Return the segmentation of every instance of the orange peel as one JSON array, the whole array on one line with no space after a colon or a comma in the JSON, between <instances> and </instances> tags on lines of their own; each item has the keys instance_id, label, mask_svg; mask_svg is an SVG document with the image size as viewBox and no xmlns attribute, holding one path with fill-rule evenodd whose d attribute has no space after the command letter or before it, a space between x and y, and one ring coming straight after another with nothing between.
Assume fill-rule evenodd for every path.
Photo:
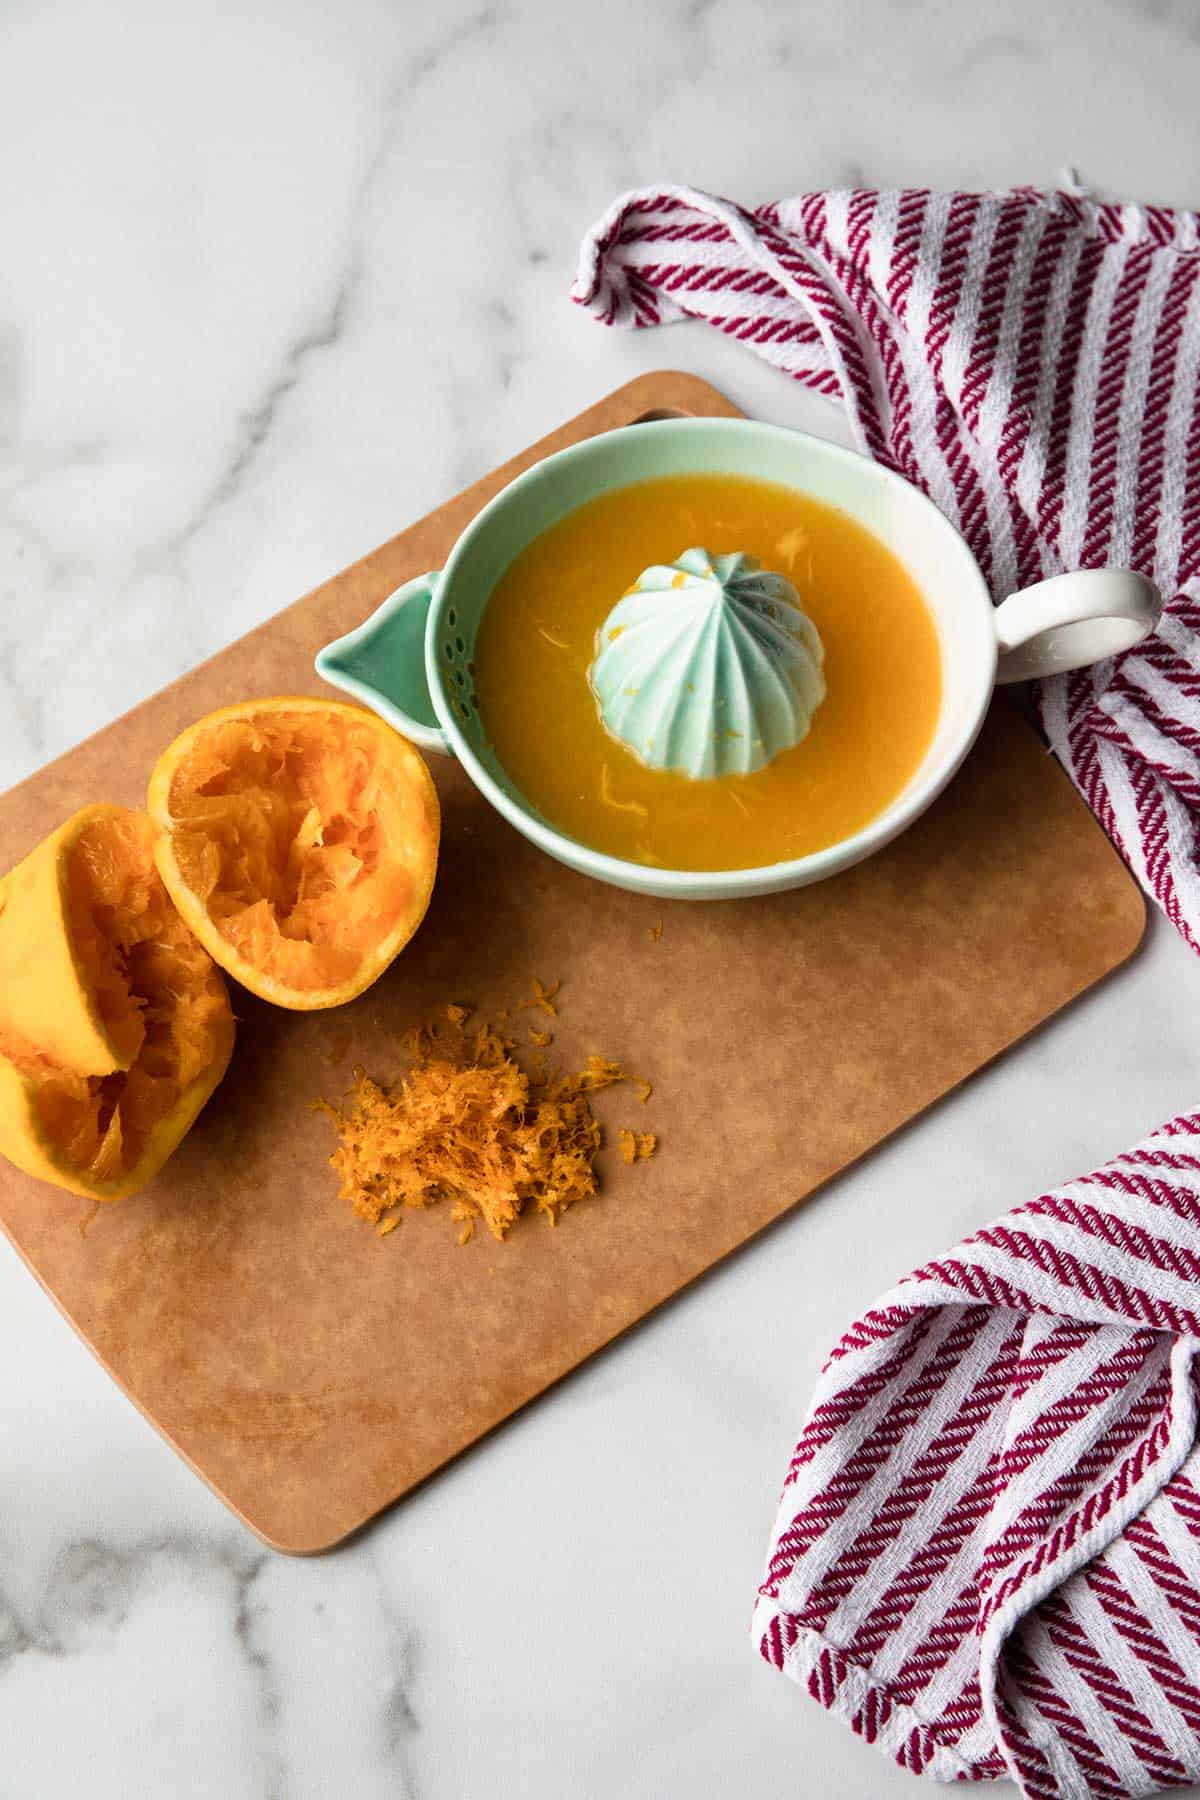
<instances>
[{"instance_id":1,"label":"orange peel","mask_svg":"<svg viewBox=\"0 0 1200 1800\"><path fill-rule=\"evenodd\" d=\"M148 1183L182 1140L223 1076L232 1053L235 1026L222 976L175 911L154 865L154 831L145 815L118 806L94 805L75 813L0 882L0 1153L27 1173L75 1193L105 1202L124 1198Z\"/></svg>"},{"instance_id":2,"label":"orange peel","mask_svg":"<svg viewBox=\"0 0 1200 1800\"><path fill-rule=\"evenodd\" d=\"M441 816L436 790L421 754L381 719L355 706L310 698L287 697L250 701L211 712L180 735L159 758L149 786L148 809L159 836L155 860L179 913L214 960L253 994L292 1010L314 1010L342 1004L364 991L380 976L416 932L429 904L437 868Z\"/></svg>"}]
</instances>

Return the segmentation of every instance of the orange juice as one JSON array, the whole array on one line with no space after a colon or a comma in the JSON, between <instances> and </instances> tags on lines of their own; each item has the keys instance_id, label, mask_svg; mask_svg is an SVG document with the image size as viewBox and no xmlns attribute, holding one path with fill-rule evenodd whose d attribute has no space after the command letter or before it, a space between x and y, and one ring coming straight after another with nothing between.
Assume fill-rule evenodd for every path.
<instances>
[{"instance_id":1,"label":"orange juice","mask_svg":"<svg viewBox=\"0 0 1200 1800\"><path fill-rule=\"evenodd\" d=\"M905 786L931 742L941 701L941 661L936 627L916 585L896 556L851 516L791 489L734 476L702 474L655 479L603 494L559 521L519 554L489 597L475 644L475 687L484 731L511 780L551 825L597 850L641 864L686 870L736 869L798 858L846 838L875 818ZM744 551L791 581L824 642L826 694L803 741L751 775L703 779L649 768L603 727L588 679L598 631L616 603L648 565L671 562L693 545L717 553Z\"/></svg>"}]
</instances>

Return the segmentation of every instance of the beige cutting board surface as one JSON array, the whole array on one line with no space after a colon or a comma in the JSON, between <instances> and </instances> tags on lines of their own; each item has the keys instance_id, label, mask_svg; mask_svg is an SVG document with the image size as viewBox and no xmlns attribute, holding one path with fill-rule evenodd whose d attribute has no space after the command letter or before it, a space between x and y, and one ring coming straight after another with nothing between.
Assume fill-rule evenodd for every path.
<instances>
[{"instance_id":1,"label":"beige cutting board surface","mask_svg":"<svg viewBox=\"0 0 1200 1800\"><path fill-rule=\"evenodd\" d=\"M419 936L373 990L345 1009L307 1016L275 1010L235 991L240 1036L228 1077L166 1172L139 1198L99 1211L0 1164L0 1224L57 1305L139 1408L253 1531L281 1550L310 1553L334 1545L1129 957L1144 929L1143 901L1122 864L1029 725L999 702L963 772L929 816L875 860L822 885L776 898L714 905L662 904L595 885L542 857L489 809L454 764L438 762L445 840L435 900ZM343 1093L357 1063L385 1079L402 1067L397 1041L408 1026L450 999L472 999L486 1012L519 1000L533 975L564 981L554 1054L569 1062L593 1049L625 1060L656 1084L646 1107L624 1088L599 1096L603 1118L660 1133L660 1156L631 1170L604 1152L602 1196L569 1212L556 1231L531 1218L502 1247L482 1236L460 1249L446 1208L413 1215L381 1239L335 1199L330 1126L310 1102ZM96 798L138 804L157 751L200 713L245 696L325 691L311 672L316 649L360 621L403 579L438 564L469 517L507 480L550 449L654 413L734 413L720 394L690 375L657 372L633 382L0 799L0 869L14 863L55 821Z\"/></svg>"}]
</instances>

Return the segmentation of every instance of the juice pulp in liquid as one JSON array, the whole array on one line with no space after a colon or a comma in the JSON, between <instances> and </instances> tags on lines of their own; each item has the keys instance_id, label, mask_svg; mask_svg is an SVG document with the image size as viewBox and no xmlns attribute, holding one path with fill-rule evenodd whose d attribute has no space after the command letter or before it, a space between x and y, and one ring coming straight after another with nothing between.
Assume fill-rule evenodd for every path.
<instances>
[{"instance_id":1,"label":"juice pulp in liquid","mask_svg":"<svg viewBox=\"0 0 1200 1800\"><path fill-rule=\"evenodd\" d=\"M652 479L594 498L547 530L518 556L490 595L474 646L475 687L483 728L513 783L552 826L593 848L633 862L678 869L705 870L752 867L800 857L844 839L873 820L904 787L932 740L941 700L941 661L936 626L913 579L890 550L848 514L788 488L737 477L705 474ZM693 545L718 553L744 551L791 581L824 642L826 693L805 739L753 774L701 780L648 768L604 729L587 679L598 632L611 609L647 566L671 562Z\"/></svg>"}]
</instances>

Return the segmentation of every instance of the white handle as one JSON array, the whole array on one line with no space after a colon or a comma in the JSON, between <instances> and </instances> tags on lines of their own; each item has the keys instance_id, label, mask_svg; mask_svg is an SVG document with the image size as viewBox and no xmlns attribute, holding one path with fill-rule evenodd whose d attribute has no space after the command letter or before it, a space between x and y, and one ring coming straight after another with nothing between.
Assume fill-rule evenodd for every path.
<instances>
[{"instance_id":1,"label":"white handle","mask_svg":"<svg viewBox=\"0 0 1200 1800\"><path fill-rule=\"evenodd\" d=\"M1039 678L1080 668L1128 650L1151 634L1159 623L1163 602L1157 588L1146 578L1129 570L1094 570L1069 573L1050 578L1012 595L997 608L994 615L999 651L997 682L1004 683Z\"/></svg>"}]
</instances>

